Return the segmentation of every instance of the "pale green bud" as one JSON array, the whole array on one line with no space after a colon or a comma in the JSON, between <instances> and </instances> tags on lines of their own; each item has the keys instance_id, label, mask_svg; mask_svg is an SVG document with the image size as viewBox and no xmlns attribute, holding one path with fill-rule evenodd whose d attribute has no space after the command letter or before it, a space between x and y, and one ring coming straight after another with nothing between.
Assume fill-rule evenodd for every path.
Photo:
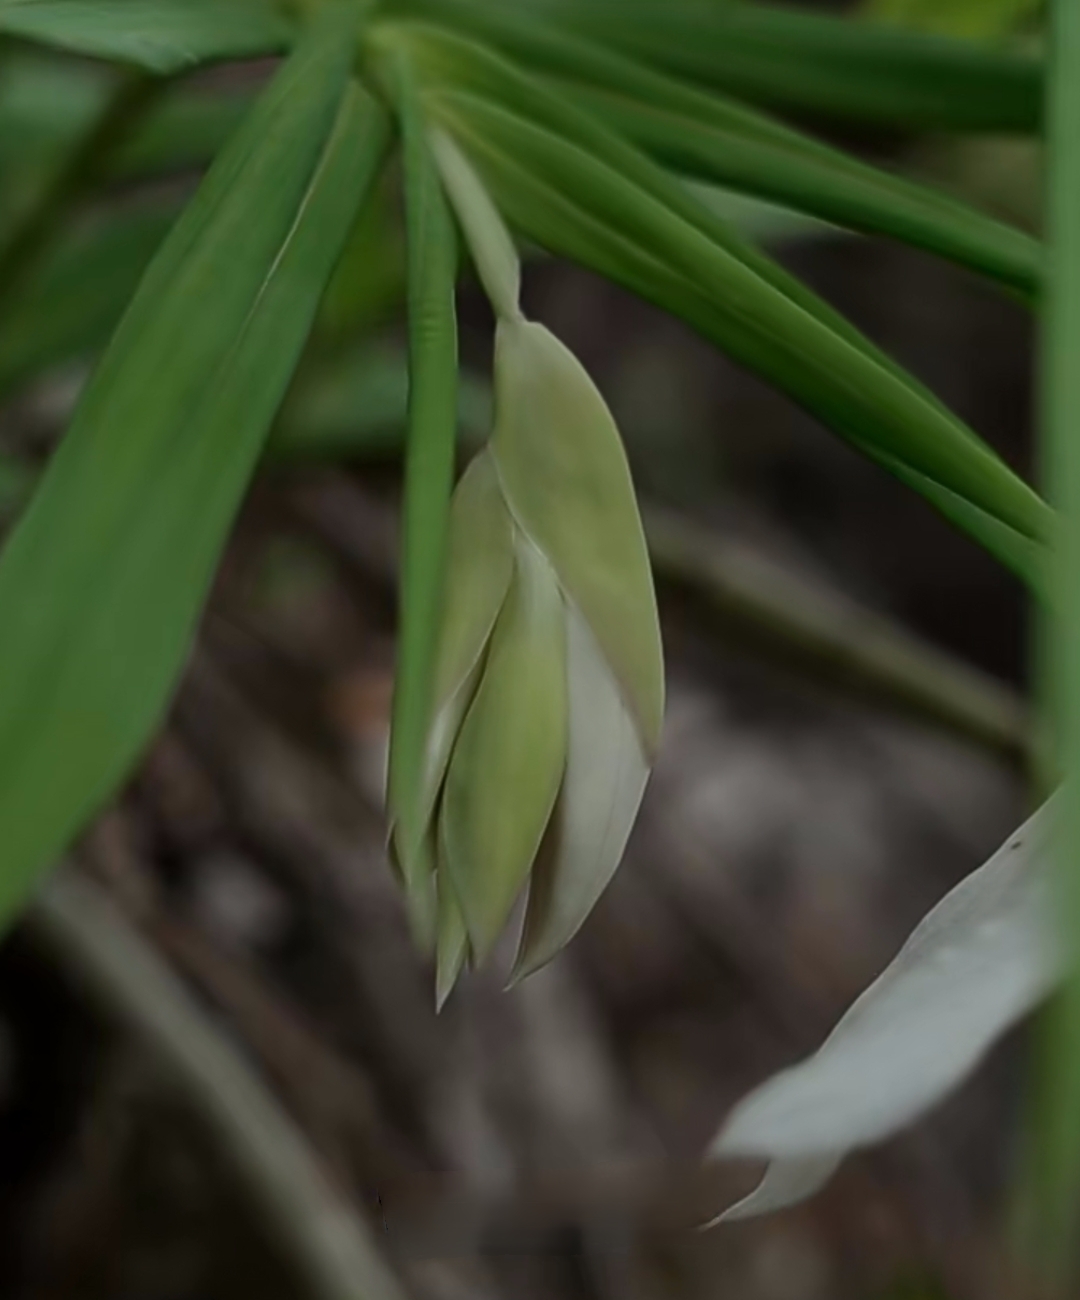
<instances>
[{"instance_id":1,"label":"pale green bud","mask_svg":"<svg viewBox=\"0 0 1080 1300\"><path fill-rule=\"evenodd\" d=\"M551 959L581 926L618 866L642 798L661 727L664 698L662 651L650 566L626 458L614 421L583 367L548 330L519 316L499 321L495 361L496 419L491 445L471 464L455 492L435 710L429 736L424 798L438 902L438 996L441 1005L468 958L484 960L500 935L523 888L529 899L514 977L522 977Z\"/></svg>"}]
</instances>

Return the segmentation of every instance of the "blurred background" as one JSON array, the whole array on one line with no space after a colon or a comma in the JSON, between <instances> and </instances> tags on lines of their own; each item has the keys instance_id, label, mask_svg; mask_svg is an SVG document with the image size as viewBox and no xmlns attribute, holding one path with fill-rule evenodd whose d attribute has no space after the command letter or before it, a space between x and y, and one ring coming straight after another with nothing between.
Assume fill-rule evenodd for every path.
<instances>
[{"instance_id":1,"label":"blurred background","mask_svg":"<svg viewBox=\"0 0 1080 1300\"><path fill-rule=\"evenodd\" d=\"M656 557L671 692L663 751L623 868L579 937L545 972L504 993L507 965L465 979L436 1018L431 969L414 954L387 859L381 806L393 665L403 371L398 200L391 176L379 214L353 241L226 559L169 722L126 791L88 833L62 871L90 884L85 954L70 942L71 917L38 909L0 948L0 1295L17 1300L296 1300L325 1294L297 1261L181 1055L199 1046L155 1041L140 961L164 962L200 1019L235 1045L303 1159L314 1159L332 1202L353 1212L416 1300L989 1300L1022 1294L1006 1265L1010 1177L1018 1164L1025 1053L1015 1034L961 1092L899 1141L848 1162L827 1190L803 1209L702 1234L697 1227L756 1181L754 1167L702 1165L702 1152L733 1101L771 1072L812 1051L931 904L990 853L1023 816L1027 631L1020 587L913 495L677 323L580 271L533 257L526 272L525 305L579 354L613 407L628 446ZM1031 471L1032 328L1027 310L961 272L915 252L742 205L732 218L932 388L1024 474ZM99 345L197 171L198 150L160 177L139 168L135 141L100 198L82 206L34 284L16 285L0 335L0 528L8 528L65 420ZM0 228L33 198L37 164L101 87L97 66L0 48ZM838 142L1034 226L1038 219L1038 162L1033 147L1008 139L963 143L872 135ZM492 320L469 280L461 292L465 435L484 430ZM208 139L266 69L204 74L185 86L205 98Z\"/></svg>"}]
</instances>

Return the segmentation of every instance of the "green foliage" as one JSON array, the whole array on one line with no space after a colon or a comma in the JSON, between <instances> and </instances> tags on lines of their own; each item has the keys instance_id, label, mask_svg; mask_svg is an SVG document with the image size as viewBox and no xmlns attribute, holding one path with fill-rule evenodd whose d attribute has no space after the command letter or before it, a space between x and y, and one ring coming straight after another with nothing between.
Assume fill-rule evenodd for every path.
<instances>
[{"instance_id":1,"label":"green foliage","mask_svg":"<svg viewBox=\"0 0 1080 1300\"><path fill-rule=\"evenodd\" d=\"M1056 1267L1076 1268L1075 1217L1080 1204L1080 968L1077 963L1080 928L1080 806L1075 795L1080 749L1080 597L1075 571L1080 554L1080 444L1076 434L1080 409L1080 376L1076 364L1080 330L1080 147L1075 130L1080 107L1080 8L1066 0L1058 0L1052 5L1054 57L1050 96L1048 226L1054 275L1049 294L1043 351L1043 474L1061 521L1051 574L1052 599L1043 630L1043 729L1049 748L1044 756L1046 776L1065 781L1061 815L1055 847L1057 895L1070 975L1050 1019L1039 1119L1039 1206L1043 1238L1038 1244Z\"/></svg>"},{"instance_id":2,"label":"green foliage","mask_svg":"<svg viewBox=\"0 0 1080 1300\"><path fill-rule=\"evenodd\" d=\"M9 918L38 871L53 863L88 817L124 778L163 712L181 665L225 536L314 315L320 294L381 156L385 132L382 115L364 93L350 84L350 53L339 12L314 28L265 93L245 126L220 156L185 214L154 259L28 511L3 550L0 570L0 798L4 851L0 912Z\"/></svg>"},{"instance_id":3,"label":"green foliage","mask_svg":"<svg viewBox=\"0 0 1080 1300\"><path fill-rule=\"evenodd\" d=\"M434 938L435 918L432 865L426 854L428 810L424 796L425 747L435 701L435 680L456 439L458 355L454 296L457 266L456 234L429 144L408 65L399 68L398 91L402 124L407 205L410 354L408 433L405 478L401 610L390 758L388 803L394 824L395 847L418 934L425 939Z\"/></svg>"},{"instance_id":4,"label":"green foliage","mask_svg":"<svg viewBox=\"0 0 1080 1300\"><path fill-rule=\"evenodd\" d=\"M925 31L972 38L995 37L1009 31L1040 11L1043 0L869 0L865 11L871 17Z\"/></svg>"},{"instance_id":5,"label":"green foliage","mask_svg":"<svg viewBox=\"0 0 1080 1300\"><path fill-rule=\"evenodd\" d=\"M135 65L156 73L172 73L212 60L226 60L281 52L290 43L294 26L274 6L255 0L93 0L0 0L0 34L25 38L70 51Z\"/></svg>"},{"instance_id":6,"label":"green foliage","mask_svg":"<svg viewBox=\"0 0 1080 1300\"><path fill-rule=\"evenodd\" d=\"M676 316L822 420L1042 592L1056 523L1050 507L927 389L740 231L737 205L778 205L782 222L888 236L963 265L1037 309L1044 289L1043 250L1032 236L965 203L828 145L770 112L890 127L1037 132L1042 118L1043 66L1037 52L739 0L280 0L0 0L0 227L0 396L67 364L102 355L71 422L0 556L0 917L5 919L129 772L169 701L234 514L260 457L343 456L363 447L391 450L407 410L400 643L388 796L393 848L419 941L436 951L440 1001L466 964L489 952L526 883L529 896L517 975L548 961L578 929L619 863L660 739L664 701L662 651L644 537L620 437L599 393L563 344L521 314L518 240L593 269ZM489 416L482 394L458 381L454 290L459 268L456 223L498 318L493 436L453 490L455 448ZM287 55L258 96L252 76L206 84L182 78L194 66ZM372 346L369 332L405 299L409 362ZM400 161L381 167L392 140Z\"/></svg>"}]
</instances>

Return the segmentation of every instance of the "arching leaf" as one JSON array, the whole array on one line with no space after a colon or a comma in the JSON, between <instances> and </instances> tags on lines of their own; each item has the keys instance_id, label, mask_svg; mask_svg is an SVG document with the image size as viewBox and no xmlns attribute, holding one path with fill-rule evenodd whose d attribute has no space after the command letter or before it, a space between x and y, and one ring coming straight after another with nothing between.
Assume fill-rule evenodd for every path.
<instances>
[{"instance_id":1,"label":"arching leaf","mask_svg":"<svg viewBox=\"0 0 1080 1300\"><path fill-rule=\"evenodd\" d=\"M127 774L161 717L180 671L223 544L341 247L382 157L387 134L383 113L350 81L352 17L329 10L270 84L248 121L220 157L151 265L34 497L0 559L0 917L7 921L38 873L49 866Z\"/></svg>"}]
</instances>

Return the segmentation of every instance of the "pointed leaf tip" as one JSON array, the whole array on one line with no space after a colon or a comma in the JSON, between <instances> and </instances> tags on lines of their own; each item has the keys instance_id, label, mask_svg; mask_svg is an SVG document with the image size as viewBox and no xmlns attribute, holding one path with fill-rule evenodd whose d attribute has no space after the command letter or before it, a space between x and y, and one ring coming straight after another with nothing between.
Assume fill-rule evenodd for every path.
<instances>
[{"instance_id":1,"label":"pointed leaf tip","mask_svg":"<svg viewBox=\"0 0 1080 1300\"><path fill-rule=\"evenodd\" d=\"M464 921L446 867L444 849L440 849L440 858L437 873L438 913L438 932L436 950L436 1012L440 1014L468 962L469 946Z\"/></svg>"}]
</instances>

